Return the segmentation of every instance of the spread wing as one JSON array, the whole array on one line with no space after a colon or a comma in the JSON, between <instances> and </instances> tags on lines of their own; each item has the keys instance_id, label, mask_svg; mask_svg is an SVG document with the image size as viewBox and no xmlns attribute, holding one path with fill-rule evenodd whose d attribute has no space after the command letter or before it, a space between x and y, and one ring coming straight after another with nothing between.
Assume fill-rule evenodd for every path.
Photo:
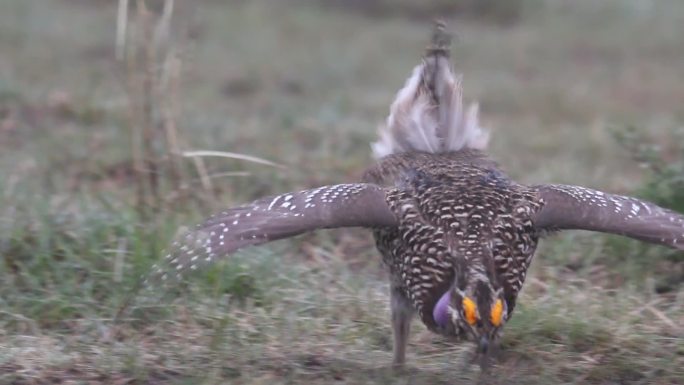
<instances>
[{"instance_id":1,"label":"spread wing","mask_svg":"<svg viewBox=\"0 0 684 385\"><path fill-rule=\"evenodd\" d=\"M684 215L658 206L652 203L631 197L610 194L577 186L563 185L543 185L535 187L545 203L534 219L535 226L539 229L548 230L577 229L596 231L617 234L649 242L663 245L684 251Z\"/></svg>"},{"instance_id":2,"label":"spread wing","mask_svg":"<svg viewBox=\"0 0 684 385\"><path fill-rule=\"evenodd\" d=\"M396 226L398 221L386 203L385 191L377 185L357 183L327 186L260 199L249 204L229 209L213 216L173 244L166 256L165 269L157 265L153 274L163 281L169 277L180 278L181 274L188 269L193 270L213 262L242 248L297 235L318 229L344 227L358 227L378 228Z\"/></svg>"}]
</instances>

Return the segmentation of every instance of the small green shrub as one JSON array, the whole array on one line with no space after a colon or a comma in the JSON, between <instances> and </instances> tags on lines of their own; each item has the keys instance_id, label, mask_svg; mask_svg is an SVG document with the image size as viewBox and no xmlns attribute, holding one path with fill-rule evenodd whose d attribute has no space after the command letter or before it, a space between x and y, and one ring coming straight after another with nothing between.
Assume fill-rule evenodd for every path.
<instances>
[{"instance_id":1,"label":"small green shrub","mask_svg":"<svg viewBox=\"0 0 684 385\"><path fill-rule=\"evenodd\" d=\"M667 148L663 148L647 140L644 133L633 127L629 127L623 130L615 130L614 135L619 144L631 153L633 158L643 166L647 171L645 183L636 190L636 195L660 205L679 212L684 212L684 127L673 131L671 145Z\"/></svg>"},{"instance_id":2,"label":"small green shrub","mask_svg":"<svg viewBox=\"0 0 684 385\"><path fill-rule=\"evenodd\" d=\"M634 127L628 127L621 130L615 130L613 134L618 143L629 152L635 161L639 162L646 170L644 181L632 194L638 197L652 202L675 211L684 212L684 128L672 130L670 143L667 147L659 146L646 138L646 134ZM655 287L656 291L663 292L673 290L684 282L684 253L666 248L654 248L649 245L619 237L609 237L607 243L611 253L622 262L632 261L632 263L621 265L635 267L634 271L648 271L655 272L656 280Z\"/></svg>"}]
</instances>

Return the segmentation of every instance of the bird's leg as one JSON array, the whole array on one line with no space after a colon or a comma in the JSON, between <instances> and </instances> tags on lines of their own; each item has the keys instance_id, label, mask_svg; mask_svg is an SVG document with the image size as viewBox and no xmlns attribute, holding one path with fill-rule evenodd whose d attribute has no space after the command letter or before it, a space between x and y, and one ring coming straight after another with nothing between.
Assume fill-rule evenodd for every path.
<instances>
[{"instance_id":1,"label":"bird's leg","mask_svg":"<svg viewBox=\"0 0 684 385\"><path fill-rule=\"evenodd\" d=\"M403 293L398 287L392 287L391 292L391 313L393 333L393 366L396 368L402 368L405 363L405 359L406 347L408 340L410 330L410 326L414 311L409 301Z\"/></svg>"}]
</instances>

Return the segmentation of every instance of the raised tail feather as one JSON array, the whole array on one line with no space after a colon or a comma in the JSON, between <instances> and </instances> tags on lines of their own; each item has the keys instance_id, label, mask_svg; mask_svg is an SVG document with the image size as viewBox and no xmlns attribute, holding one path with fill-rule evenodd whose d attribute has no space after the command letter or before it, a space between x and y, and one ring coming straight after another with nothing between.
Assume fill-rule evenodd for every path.
<instances>
[{"instance_id":1,"label":"raised tail feather","mask_svg":"<svg viewBox=\"0 0 684 385\"><path fill-rule=\"evenodd\" d=\"M472 104L464 111L463 100L462 77L454 74L449 61L449 53L451 38L447 32L444 24L437 22L434 29L431 44L428 48L421 64L416 67L404 86L398 93L390 108L390 112L385 125L379 128L379 140L372 144L373 155L378 159L391 154L411 151L437 153L456 151L466 148L484 150L488 144L489 134L479 126L479 110L477 102Z\"/></svg>"}]
</instances>

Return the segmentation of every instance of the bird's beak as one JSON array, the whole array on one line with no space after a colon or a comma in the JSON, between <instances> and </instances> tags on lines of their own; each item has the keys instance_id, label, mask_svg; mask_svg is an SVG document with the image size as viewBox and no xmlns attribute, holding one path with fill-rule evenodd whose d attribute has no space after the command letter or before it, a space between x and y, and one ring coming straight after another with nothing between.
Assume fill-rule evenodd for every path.
<instances>
[{"instance_id":1,"label":"bird's beak","mask_svg":"<svg viewBox=\"0 0 684 385\"><path fill-rule=\"evenodd\" d=\"M488 336L482 336L479 341L477 347L476 353L474 357L476 361L479 361L480 368L484 371L487 370L490 364L490 354L489 356L490 348L490 341Z\"/></svg>"},{"instance_id":2,"label":"bird's beak","mask_svg":"<svg viewBox=\"0 0 684 385\"><path fill-rule=\"evenodd\" d=\"M488 351L489 347L489 338L486 336L482 336L480 339L478 347L478 352L483 355L486 355Z\"/></svg>"}]
</instances>

